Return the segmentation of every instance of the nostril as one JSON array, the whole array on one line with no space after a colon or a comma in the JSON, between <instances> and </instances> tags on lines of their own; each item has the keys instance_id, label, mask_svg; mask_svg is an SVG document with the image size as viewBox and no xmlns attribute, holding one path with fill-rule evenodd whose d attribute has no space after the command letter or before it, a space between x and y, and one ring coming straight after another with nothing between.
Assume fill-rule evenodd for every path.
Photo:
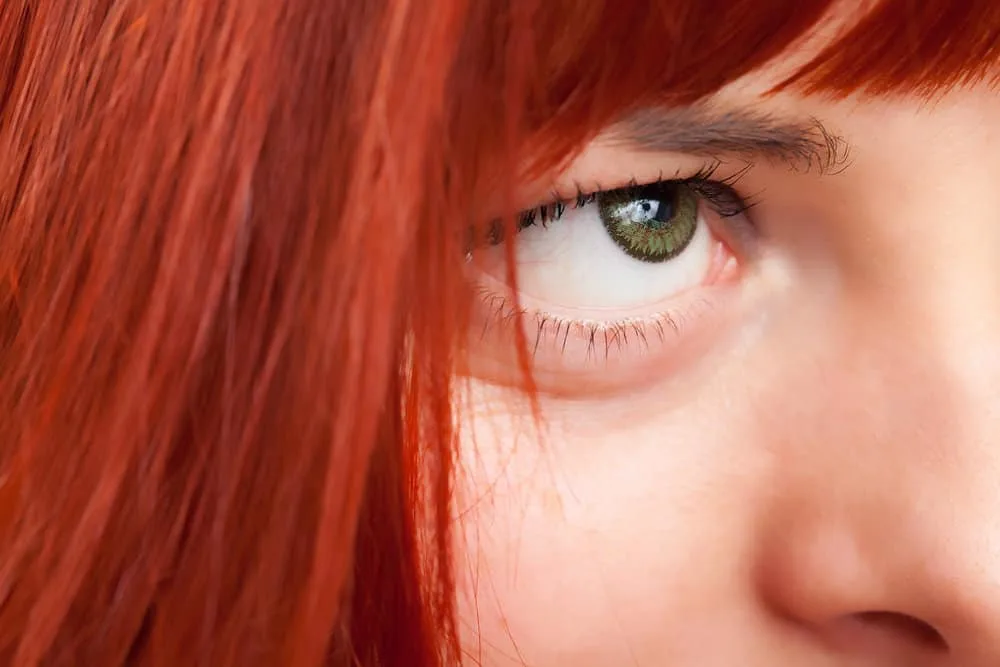
<instances>
[{"instance_id":1,"label":"nostril","mask_svg":"<svg viewBox=\"0 0 1000 667\"><path fill-rule=\"evenodd\" d=\"M917 618L901 613L882 611L861 612L854 615L855 620L870 627L879 629L936 651L947 652L949 647L943 636L930 624Z\"/></svg>"}]
</instances>

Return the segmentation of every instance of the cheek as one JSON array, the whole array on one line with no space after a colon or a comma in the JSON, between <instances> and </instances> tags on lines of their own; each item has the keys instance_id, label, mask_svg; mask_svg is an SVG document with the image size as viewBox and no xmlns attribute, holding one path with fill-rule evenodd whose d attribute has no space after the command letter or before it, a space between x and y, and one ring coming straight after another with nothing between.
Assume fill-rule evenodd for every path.
<instances>
[{"instance_id":1,"label":"cheek","mask_svg":"<svg viewBox=\"0 0 1000 667\"><path fill-rule=\"evenodd\" d=\"M712 636L730 615L740 614L739 599L748 599L746 565L752 545L749 497L758 489L752 462L734 452L709 415L690 408L665 415L636 398L621 406L608 401L590 405L561 403L543 406L547 429L543 434L536 429L526 405L521 411L515 399L481 385L473 388L472 410L463 415L462 471L458 488L459 543L456 548L463 636L473 665L480 656L486 665L619 665L629 654L659 665L666 655L677 659L697 657L698 635Z\"/></svg>"}]
</instances>

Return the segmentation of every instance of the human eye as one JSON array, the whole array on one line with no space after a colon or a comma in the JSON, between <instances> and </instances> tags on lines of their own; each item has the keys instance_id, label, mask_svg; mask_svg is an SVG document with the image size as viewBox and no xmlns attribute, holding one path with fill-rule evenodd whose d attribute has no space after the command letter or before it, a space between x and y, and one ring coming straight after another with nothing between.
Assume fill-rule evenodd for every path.
<instances>
[{"instance_id":1,"label":"human eye","mask_svg":"<svg viewBox=\"0 0 1000 667\"><path fill-rule=\"evenodd\" d=\"M481 301L477 323L477 344L494 363L493 374L516 367L510 356L514 332L522 331L534 372L545 385L599 379L603 385L640 374L656 360L668 366L672 356L692 354L710 322L738 290L745 264L753 258L758 233L748 214L753 201L736 190L744 168L724 178L717 162L686 176L633 180L619 187L579 190L573 197L554 196L550 202L526 209L509 225L494 224L473 254L473 276ZM507 260L514 262L514 272L508 271Z\"/></svg>"}]
</instances>

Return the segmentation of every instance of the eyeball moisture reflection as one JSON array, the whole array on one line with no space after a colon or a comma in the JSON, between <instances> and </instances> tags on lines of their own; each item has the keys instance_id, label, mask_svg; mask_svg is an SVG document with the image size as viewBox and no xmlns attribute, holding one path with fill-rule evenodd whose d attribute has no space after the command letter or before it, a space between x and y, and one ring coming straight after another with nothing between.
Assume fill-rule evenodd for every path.
<instances>
[{"instance_id":1,"label":"eyeball moisture reflection","mask_svg":"<svg viewBox=\"0 0 1000 667\"><path fill-rule=\"evenodd\" d=\"M516 321L514 309L517 300L526 335L535 354L551 355L553 351L587 360L610 356L621 357L626 347L637 344L641 349L684 333L684 325L696 315L695 310L706 305L708 287L733 282L755 231L745 216L747 206L727 183L700 176L682 180L664 180L603 191L531 209L519 215L516 234L496 234L481 261L480 288L494 321L485 323L484 330ZM514 243L518 296L515 300L506 280L504 243Z\"/></svg>"}]
</instances>

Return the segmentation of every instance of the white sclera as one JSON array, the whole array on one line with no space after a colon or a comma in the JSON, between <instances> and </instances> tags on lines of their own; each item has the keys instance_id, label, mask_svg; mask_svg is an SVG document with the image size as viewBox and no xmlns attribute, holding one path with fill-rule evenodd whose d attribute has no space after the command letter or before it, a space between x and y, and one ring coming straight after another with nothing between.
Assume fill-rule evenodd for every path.
<instances>
[{"instance_id":1,"label":"white sclera","mask_svg":"<svg viewBox=\"0 0 1000 667\"><path fill-rule=\"evenodd\" d=\"M611 238L603 224L596 203L581 208L567 210L561 219L548 223L547 227L537 224L521 231L516 240L516 251L519 289L524 297L544 307L550 306L561 311L589 311L591 319L600 319L600 310L627 310L660 303L703 282L713 262L714 240L700 209L695 235L685 249L674 258L658 263L640 261L627 255Z\"/></svg>"}]
</instances>

